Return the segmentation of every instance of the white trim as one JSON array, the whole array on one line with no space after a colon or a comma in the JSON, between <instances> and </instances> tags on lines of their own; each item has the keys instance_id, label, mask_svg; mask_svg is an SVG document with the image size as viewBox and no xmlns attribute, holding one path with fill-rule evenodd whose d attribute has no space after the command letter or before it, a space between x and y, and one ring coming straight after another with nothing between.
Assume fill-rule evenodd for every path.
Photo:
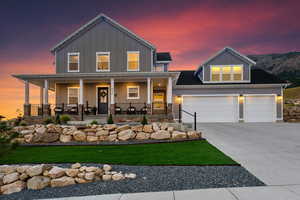
<instances>
[{"instance_id":1,"label":"white trim","mask_svg":"<svg viewBox=\"0 0 300 200\"><path fill-rule=\"evenodd\" d=\"M157 64L162 64L160 63L168 64L172 61L156 61Z\"/></svg>"},{"instance_id":2,"label":"white trim","mask_svg":"<svg viewBox=\"0 0 300 200\"><path fill-rule=\"evenodd\" d=\"M276 119L278 120L283 120L283 109L284 103L283 105L284 100L283 93L283 87L281 87L281 98L282 96L281 105L281 117L279 118ZM277 99L276 98L276 100L277 100ZM277 113L276 112L276 114L277 114Z\"/></svg>"},{"instance_id":3,"label":"white trim","mask_svg":"<svg viewBox=\"0 0 300 200\"><path fill-rule=\"evenodd\" d=\"M154 64L153 55L154 51L152 49L151 52L151 72L153 72Z\"/></svg>"},{"instance_id":4,"label":"white trim","mask_svg":"<svg viewBox=\"0 0 300 200\"><path fill-rule=\"evenodd\" d=\"M121 30L125 31L130 35L134 37L138 42L139 40L144 43L144 45L153 49L155 49L155 46L150 43L142 38L138 36L134 33L128 29L118 23L109 17L102 13L100 14L91 20L87 23L82 26L56 45L51 49L51 52L55 51L57 48L65 43L70 39L82 31L86 28L93 24L93 23L97 21L102 17L105 19L109 20L107 21L109 22L120 28Z\"/></svg>"},{"instance_id":5,"label":"white trim","mask_svg":"<svg viewBox=\"0 0 300 200\"><path fill-rule=\"evenodd\" d=\"M79 95L80 91L79 92L80 88L81 87L75 86L70 86L72 87L67 87L67 101L68 105L71 105L69 101L69 89L76 88L78 89L78 98L77 96L78 99L77 104L79 104L80 93ZM73 103L72 105L74 105Z\"/></svg>"},{"instance_id":6,"label":"white trim","mask_svg":"<svg viewBox=\"0 0 300 200\"><path fill-rule=\"evenodd\" d=\"M140 99L140 86L138 85L134 86L127 86L127 99L129 100L136 99ZM129 89L131 88L137 88L138 90L137 89L138 93L137 91L138 96L136 97L129 97Z\"/></svg>"},{"instance_id":7,"label":"white trim","mask_svg":"<svg viewBox=\"0 0 300 200\"><path fill-rule=\"evenodd\" d=\"M110 72L110 61L111 63L110 58L110 52L96 52L96 72ZM108 60L108 69L106 70L99 70L98 67L98 55L108 55L109 59Z\"/></svg>"},{"instance_id":8,"label":"white trim","mask_svg":"<svg viewBox=\"0 0 300 200\"><path fill-rule=\"evenodd\" d=\"M244 80L244 65L242 64L231 64L229 65L212 65L208 66L210 67L210 81L203 81L203 83L239 83L250 82L250 80ZM229 67L227 66L231 67L231 70L230 75L232 80L233 78L234 74L233 72L233 68L234 66L238 66L242 67L241 74L241 76L242 80L236 81L233 80L225 81L221 80L223 79L223 70L221 70L225 67ZM212 79L212 67L220 67L220 81L211 81Z\"/></svg>"},{"instance_id":9,"label":"white trim","mask_svg":"<svg viewBox=\"0 0 300 200\"><path fill-rule=\"evenodd\" d=\"M68 68L68 72L80 72L80 52L70 52L67 54ZM70 56L73 55L78 55L78 70L70 70L69 66L70 62Z\"/></svg>"},{"instance_id":10,"label":"white trim","mask_svg":"<svg viewBox=\"0 0 300 200\"><path fill-rule=\"evenodd\" d=\"M127 71L130 72L136 72L140 71L140 52L138 51L127 51ZM132 70L128 69L128 54L130 54L131 53L137 53L138 55L138 69L134 70Z\"/></svg>"},{"instance_id":11,"label":"white trim","mask_svg":"<svg viewBox=\"0 0 300 200\"><path fill-rule=\"evenodd\" d=\"M247 119L245 118L246 114L245 116L246 112L245 111L246 105L245 107L246 97L265 96L273 96L274 98L274 106L273 121L271 122L276 122L277 119L278 121L277 116L277 94L243 94L244 98L243 109L243 114L244 122L247 122Z\"/></svg>"},{"instance_id":12,"label":"white trim","mask_svg":"<svg viewBox=\"0 0 300 200\"><path fill-rule=\"evenodd\" d=\"M285 84L222 84L214 84L210 85L175 85L173 89L175 90L178 89L178 90L185 89L191 89L208 88L269 88L278 87L283 85Z\"/></svg>"}]
</instances>

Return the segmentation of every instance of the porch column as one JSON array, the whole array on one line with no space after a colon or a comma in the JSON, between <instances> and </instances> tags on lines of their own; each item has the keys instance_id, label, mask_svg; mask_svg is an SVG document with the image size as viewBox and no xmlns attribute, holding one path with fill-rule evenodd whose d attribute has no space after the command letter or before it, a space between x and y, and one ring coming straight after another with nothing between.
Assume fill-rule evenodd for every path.
<instances>
[{"instance_id":1,"label":"porch column","mask_svg":"<svg viewBox=\"0 0 300 200\"><path fill-rule=\"evenodd\" d=\"M44 82L44 89L43 93L44 91L43 95L44 93L43 98L43 113L44 115L48 115L52 114L50 112L50 106L48 102L48 95L49 83L47 79L45 79Z\"/></svg>"},{"instance_id":2,"label":"porch column","mask_svg":"<svg viewBox=\"0 0 300 200\"><path fill-rule=\"evenodd\" d=\"M152 113L151 106L152 102L151 104L151 93L152 95L151 88L151 79L149 76L147 79L147 112L148 110L149 114Z\"/></svg>"},{"instance_id":3,"label":"porch column","mask_svg":"<svg viewBox=\"0 0 300 200\"><path fill-rule=\"evenodd\" d=\"M110 99L110 112L111 114L115 114L115 98L114 83L114 78L111 78L110 81L110 96L111 94Z\"/></svg>"},{"instance_id":4,"label":"porch column","mask_svg":"<svg viewBox=\"0 0 300 200\"><path fill-rule=\"evenodd\" d=\"M170 77L168 78L167 91L167 113L170 118L172 115L172 77Z\"/></svg>"},{"instance_id":5,"label":"porch column","mask_svg":"<svg viewBox=\"0 0 300 200\"><path fill-rule=\"evenodd\" d=\"M84 109L83 111L84 107L83 109L84 99L83 100L84 96L84 86L83 79L79 79L79 93L78 108L78 113L80 117L81 115L81 120L83 120L83 113Z\"/></svg>"},{"instance_id":6,"label":"porch column","mask_svg":"<svg viewBox=\"0 0 300 200\"><path fill-rule=\"evenodd\" d=\"M31 106L29 100L29 94L30 96L29 87L29 81L27 80L25 80L24 85L24 92L25 90L24 99L24 116L30 116L31 114Z\"/></svg>"}]
</instances>

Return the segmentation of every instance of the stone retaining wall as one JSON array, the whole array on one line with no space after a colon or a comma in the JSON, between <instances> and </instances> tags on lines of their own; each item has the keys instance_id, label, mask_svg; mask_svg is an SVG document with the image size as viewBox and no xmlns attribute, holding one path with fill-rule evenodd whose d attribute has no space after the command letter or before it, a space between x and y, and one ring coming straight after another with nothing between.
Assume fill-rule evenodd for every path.
<instances>
[{"instance_id":1,"label":"stone retaining wall","mask_svg":"<svg viewBox=\"0 0 300 200\"><path fill-rule=\"evenodd\" d=\"M51 124L45 125L40 124L28 126L24 126L14 127L13 131L19 132L19 138L15 139L22 143L27 143L31 144L40 143L52 143L57 142L66 143L74 141L79 142L89 142L93 143L100 142L114 142L132 140L171 140L197 139L201 138L201 132L195 131L189 131L183 130L175 124L163 123L154 123L146 125L133 125L135 126L127 125L118 125L114 124L98 125L93 125L81 127L60 125Z\"/></svg>"},{"instance_id":2,"label":"stone retaining wall","mask_svg":"<svg viewBox=\"0 0 300 200\"><path fill-rule=\"evenodd\" d=\"M300 106L296 105L285 105L284 108L283 112L284 120L284 121L289 122L300 122Z\"/></svg>"}]
</instances>

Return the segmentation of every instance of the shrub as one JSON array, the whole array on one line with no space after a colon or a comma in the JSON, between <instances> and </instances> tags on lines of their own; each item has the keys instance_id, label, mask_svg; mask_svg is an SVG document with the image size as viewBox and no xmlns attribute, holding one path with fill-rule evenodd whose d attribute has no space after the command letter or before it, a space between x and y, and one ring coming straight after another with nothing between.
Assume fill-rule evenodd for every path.
<instances>
[{"instance_id":1,"label":"shrub","mask_svg":"<svg viewBox=\"0 0 300 200\"><path fill-rule=\"evenodd\" d=\"M55 118L55 124L61 124L61 122L60 115L56 115Z\"/></svg>"},{"instance_id":2,"label":"shrub","mask_svg":"<svg viewBox=\"0 0 300 200\"><path fill-rule=\"evenodd\" d=\"M49 117L50 118L46 118L44 121L44 125L45 124L48 125L46 124L54 123L53 119Z\"/></svg>"},{"instance_id":3,"label":"shrub","mask_svg":"<svg viewBox=\"0 0 300 200\"><path fill-rule=\"evenodd\" d=\"M142 120L141 123L143 125L149 124L148 123L146 116L144 115Z\"/></svg>"},{"instance_id":4,"label":"shrub","mask_svg":"<svg viewBox=\"0 0 300 200\"><path fill-rule=\"evenodd\" d=\"M27 122L23 120L22 120L19 125L22 126L27 126Z\"/></svg>"},{"instance_id":5,"label":"shrub","mask_svg":"<svg viewBox=\"0 0 300 200\"><path fill-rule=\"evenodd\" d=\"M98 125L98 122L95 120L94 120L89 124L94 125Z\"/></svg>"},{"instance_id":6,"label":"shrub","mask_svg":"<svg viewBox=\"0 0 300 200\"><path fill-rule=\"evenodd\" d=\"M17 117L14 121L14 123L13 121L14 126L20 126L20 124L22 120L22 118L21 117Z\"/></svg>"},{"instance_id":7,"label":"shrub","mask_svg":"<svg viewBox=\"0 0 300 200\"><path fill-rule=\"evenodd\" d=\"M15 149L18 144L17 142L13 142L13 138L14 140L17 136L18 138L18 133L12 132L14 133L9 133L9 132L11 129L11 127L6 124L8 123L4 122L1 122L0 125L0 157L5 154L9 151L13 149Z\"/></svg>"},{"instance_id":8,"label":"shrub","mask_svg":"<svg viewBox=\"0 0 300 200\"><path fill-rule=\"evenodd\" d=\"M65 124L72 119L70 117L69 115L61 115L60 117L60 121L64 124Z\"/></svg>"},{"instance_id":9,"label":"shrub","mask_svg":"<svg viewBox=\"0 0 300 200\"><path fill-rule=\"evenodd\" d=\"M112 114L110 114L107 120L107 124L114 124L114 123L113 119Z\"/></svg>"}]
</instances>

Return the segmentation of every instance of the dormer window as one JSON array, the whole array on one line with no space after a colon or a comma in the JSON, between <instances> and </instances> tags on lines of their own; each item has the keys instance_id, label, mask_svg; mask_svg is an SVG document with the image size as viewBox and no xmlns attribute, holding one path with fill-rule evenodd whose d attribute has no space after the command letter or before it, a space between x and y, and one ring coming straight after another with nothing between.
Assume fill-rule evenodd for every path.
<instances>
[{"instance_id":1,"label":"dormer window","mask_svg":"<svg viewBox=\"0 0 300 200\"><path fill-rule=\"evenodd\" d=\"M211 82L227 82L242 81L243 79L243 65L212 65L210 66L211 72Z\"/></svg>"},{"instance_id":2,"label":"dormer window","mask_svg":"<svg viewBox=\"0 0 300 200\"><path fill-rule=\"evenodd\" d=\"M68 53L68 72L79 72L80 55L80 54L81 53L75 52L77 53Z\"/></svg>"}]
</instances>

